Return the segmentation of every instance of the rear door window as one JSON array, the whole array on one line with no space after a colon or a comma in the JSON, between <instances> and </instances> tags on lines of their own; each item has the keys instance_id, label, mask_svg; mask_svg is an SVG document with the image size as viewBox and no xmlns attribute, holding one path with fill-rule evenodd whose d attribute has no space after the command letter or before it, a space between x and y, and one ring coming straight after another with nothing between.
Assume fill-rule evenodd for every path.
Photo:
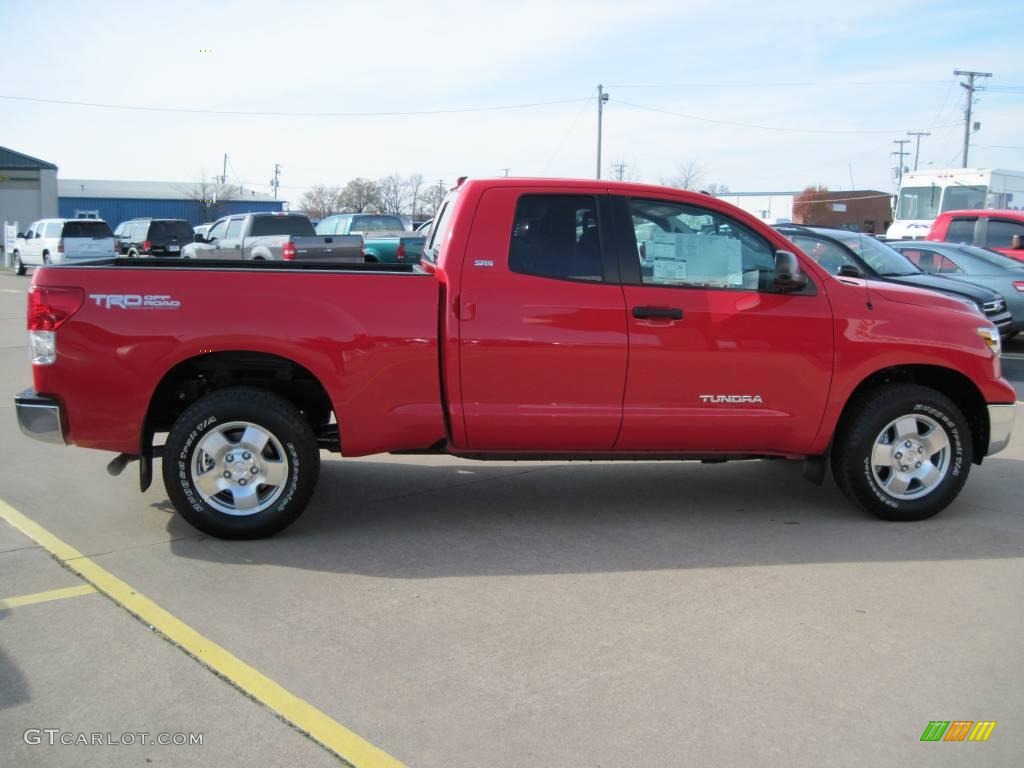
<instances>
[{"instance_id":1,"label":"rear door window","mask_svg":"<svg viewBox=\"0 0 1024 768\"><path fill-rule=\"evenodd\" d=\"M109 226L106 222L94 220L72 220L64 223L63 232L63 238L112 238L113 234Z\"/></svg>"},{"instance_id":2,"label":"rear door window","mask_svg":"<svg viewBox=\"0 0 1024 768\"><path fill-rule=\"evenodd\" d=\"M50 238L61 238L62 223L58 222L51 222L46 225L45 233L45 237Z\"/></svg>"},{"instance_id":3,"label":"rear door window","mask_svg":"<svg viewBox=\"0 0 1024 768\"><path fill-rule=\"evenodd\" d=\"M604 280L596 200L593 196L573 195L526 195L519 200L514 220L509 257L509 269L514 272L541 277L599 282Z\"/></svg>"},{"instance_id":4,"label":"rear door window","mask_svg":"<svg viewBox=\"0 0 1024 768\"><path fill-rule=\"evenodd\" d=\"M948 242L967 244L973 243L976 218L954 218L950 223L945 239Z\"/></svg>"}]
</instances>

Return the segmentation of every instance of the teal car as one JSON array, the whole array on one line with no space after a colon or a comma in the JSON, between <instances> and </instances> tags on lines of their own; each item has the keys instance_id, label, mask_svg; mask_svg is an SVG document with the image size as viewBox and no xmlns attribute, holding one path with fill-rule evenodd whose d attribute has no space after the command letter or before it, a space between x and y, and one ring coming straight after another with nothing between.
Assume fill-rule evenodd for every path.
<instances>
[{"instance_id":1,"label":"teal car","mask_svg":"<svg viewBox=\"0 0 1024 768\"><path fill-rule=\"evenodd\" d=\"M355 213L332 215L321 220L316 227L316 233L322 235L359 235L363 236L365 257L368 262L392 263L419 262L425 238L422 234L407 231L401 217L396 215Z\"/></svg>"}]
</instances>

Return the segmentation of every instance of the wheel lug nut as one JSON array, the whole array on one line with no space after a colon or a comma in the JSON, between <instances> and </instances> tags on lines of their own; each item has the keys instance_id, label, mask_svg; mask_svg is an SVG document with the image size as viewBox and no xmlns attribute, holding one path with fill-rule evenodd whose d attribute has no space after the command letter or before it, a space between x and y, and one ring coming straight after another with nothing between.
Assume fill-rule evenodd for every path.
<instances>
[{"instance_id":1,"label":"wheel lug nut","mask_svg":"<svg viewBox=\"0 0 1024 768\"><path fill-rule=\"evenodd\" d=\"M901 471L905 472L908 471L909 467L906 465L902 465L901 467Z\"/></svg>"},{"instance_id":2,"label":"wheel lug nut","mask_svg":"<svg viewBox=\"0 0 1024 768\"><path fill-rule=\"evenodd\" d=\"M923 446L918 448L918 453L921 454L923 454L924 450Z\"/></svg>"},{"instance_id":3,"label":"wheel lug nut","mask_svg":"<svg viewBox=\"0 0 1024 768\"><path fill-rule=\"evenodd\" d=\"M906 441L904 445L908 448L911 447L911 443L908 439L908 441Z\"/></svg>"},{"instance_id":4,"label":"wheel lug nut","mask_svg":"<svg viewBox=\"0 0 1024 768\"><path fill-rule=\"evenodd\" d=\"M226 478L230 478L231 476L231 472L226 470L226 471L223 472L223 476Z\"/></svg>"},{"instance_id":5,"label":"wheel lug nut","mask_svg":"<svg viewBox=\"0 0 1024 768\"><path fill-rule=\"evenodd\" d=\"M922 465L921 461L916 463L916 468L920 468Z\"/></svg>"},{"instance_id":6,"label":"wheel lug nut","mask_svg":"<svg viewBox=\"0 0 1024 768\"><path fill-rule=\"evenodd\" d=\"M240 478L238 481L239 485L244 486L247 484L247 480L244 478Z\"/></svg>"},{"instance_id":7,"label":"wheel lug nut","mask_svg":"<svg viewBox=\"0 0 1024 768\"><path fill-rule=\"evenodd\" d=\"M234 461L234 455L232 454L227 454L225 458L226 461L230 463Z\"/></svg>"},{"instance_id":8,"label":"wheel lug nut","mask_svg":"<svg viewBox=\"0 0 1024 768\"><path fill-rule=\"evenodd\" d=\"M258 474L259 470L258 466L253 466L250 470L250 472L254 475Z\"/></svg>"},{"instance_id":9,"label":"wheel lug nut","mask_svg":"<svg viewBox=\"0 0 1024 768\"><path fill-rule=\"evenodd\" d=\"M902 452L896 452L895 454L895 458L900 459L901 459L903 455Z\"/></svg>"},{"instance_id":10,"label":"wheel lug nut","mask_svg":"<svg viewBox=\"0 0 1024 768\"><path fill-rule=\"evenodd\" d=\"M251 458L251 454L248 452L243 452L242 456L243 460L248 460Z\"/></svg>"}]
</instances>

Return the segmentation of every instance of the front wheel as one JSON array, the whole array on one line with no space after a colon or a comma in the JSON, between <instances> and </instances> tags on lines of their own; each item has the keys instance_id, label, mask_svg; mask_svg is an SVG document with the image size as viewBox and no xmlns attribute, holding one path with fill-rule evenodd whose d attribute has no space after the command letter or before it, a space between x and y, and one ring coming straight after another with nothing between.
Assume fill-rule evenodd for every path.
<instances>
[{"instance_id":1,"label":"front wheel","mask_svg":"<svg viewBox=\"0 0 1024 768\"><path fill-rule=\"evenodd\" d=\"M832 454L832 470L838 486L850 500L883 519L893 521L918 521L935 515L955 499L967 480L972 460L972 446L969 427L961 411L948 397L927 387L909 384L886 387L867 396L854 405L837 436Z\"/></svg>"},{"instance_id":2,"label":"front wheel","mask_svg":"<svg viewBox=\"0 0 1024 768\"><path fill-rule=\"evenodd\" d=\"M232 388L213 392L188 407L173 425L164 448L162 467L165 488L178 513L200 531L222 539L252 539L272 535L292 523L305 510L318 479L320 458L315 436L308 422L291 403L271 393L251 388Z\"/></svg>"},{"instance_id":3,"label":"front wheel","mask_svg":"<svg viewBox=\"0 0 1024 768\"><path fill-rule=\"evenodd\" d=\"M14 268L16 275L21 276L25 275L26 271L26 267L22 261L19 251L15 250L13 253L14 261Z\"/></svg>"}]
</instances>

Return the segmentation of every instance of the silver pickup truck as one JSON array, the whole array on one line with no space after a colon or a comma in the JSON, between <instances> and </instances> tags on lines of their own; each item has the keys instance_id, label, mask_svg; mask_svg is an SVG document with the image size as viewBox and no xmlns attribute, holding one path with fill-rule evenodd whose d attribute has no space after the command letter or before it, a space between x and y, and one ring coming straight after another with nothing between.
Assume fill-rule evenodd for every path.
<instances>
[{"instance_id":1,"label":"silver pickup truck","mask_svg":"<svg viewBox=\"0 0 1024 768\"><path fill-rule=\"evenodd\" d=\"M212 225L206 235L196 234L196 240L182 249L182 258L243 260L328 261L338 263L361 263L365 261L362 237L357 235L317 235L309 218L303 213L268 212L232 215L221 218Z\"/></svg>"}]
</instances>

